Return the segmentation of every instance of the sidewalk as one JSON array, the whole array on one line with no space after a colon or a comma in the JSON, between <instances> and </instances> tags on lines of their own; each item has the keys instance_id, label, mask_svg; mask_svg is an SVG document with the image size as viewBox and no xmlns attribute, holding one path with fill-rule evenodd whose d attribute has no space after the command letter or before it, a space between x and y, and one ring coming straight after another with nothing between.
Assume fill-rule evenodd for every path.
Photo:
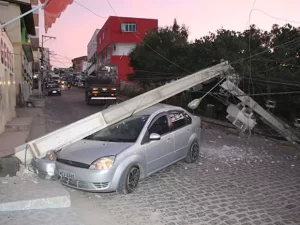
<instances>
[{"instance_id":1,"label":"sidewalk","mask_svg":"<svg viewBox=\"0 0 300 225\"><path fill-rule=\"evenodd\" d=\"M45 134L46 132L45 125L45 115L44 111L45 103L45 99L31 99L35 106L34 108L27 107L23 108L17 108L16 110L17 116L7 123L6 126L5 132L0 135L0 177L4 177L7 175L14 176L19 169L19 165L17 157L12 157L15 151L15 147L19 146L25 143L30 140L34 139Z\"/></svg>"},{"instance_id":2,"label":"sidewalk","mask_svg":"<svg viewBox=\"0 0 300 225\"><path fill-rule=\"evenodd\" d=\"M46 133L45 126L45 112L44 114L45 99L39 99L35 102L37 103L35 108L28 108L30 107L22 108L17 108L16 110L17 116L7 123L6 126L5 132L0 135L0 158L6 156L10 156L8 155L14 154L14 148L26 142L30 139L33 139L43 135Z\"/></svg>"},{"instance_id":3,"label":"sidewalk","mask_svg":"<svg viewBox=\"0 0 300 225\"><path fill-rule=\"evenodd\" d=\"M40 179L39 177L22 166L20 167L18 159L12 156L14 153L14 148L29 141L37 138L46 134L45 99L32 99L33 107L17 108L17 117L7 124L5 132L0 135L0 224L6 225L33 224L42 224L40 225L52 224L63 225L68 224L81 225L80 219L73 211L71 207L71 202L69 192L59 182Z\"/></svg>"}]
</instances>

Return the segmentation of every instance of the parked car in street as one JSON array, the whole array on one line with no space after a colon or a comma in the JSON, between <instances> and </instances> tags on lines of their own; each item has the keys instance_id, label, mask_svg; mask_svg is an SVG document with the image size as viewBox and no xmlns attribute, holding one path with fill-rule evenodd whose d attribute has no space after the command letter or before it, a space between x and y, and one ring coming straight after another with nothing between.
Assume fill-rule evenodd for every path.
<instances>
[{"instance_id":1,"label":"parked car in street","mask_svg":"<svg viewBox=\"0 0 300 225\"><path fill-rule=\"evenodd\" d=\"M183 159L190 164L197 161L200 152L202 123L200 118L191 114L182 108L164 104L156 104L117 123L109 126L83 139L57 151L49 151L44 159L33 158L32 163L33 167L37 174L44 174L53 175L63 184L67 186L82 190L94 192L106 192L117 191L123 194L127 194L132 192L137 188L139 181L162 169Z\"/></svg>"},{"instance_id":2,"label":"parked car in street","mask_svg":"<svg viewBox=\"0 0 300 225\"><path fill-rule=\"evenodd\" d=\"M61 90L59 84L55 83L48 83L47 86L47 94L48 96L53 95L61 95Z\"/></svg>"},{"instance_id":3,"label":"parked car in street","mask_svg":"<svg viewBox=\"0 0 300 225\"><path fill-rule=\"evenodd\" d=\"M49 80L51 81L47 81L46 84L46 88L50 88L49 87L54 85L58 83L54 81Z\"/></svg>"}]
</instances>

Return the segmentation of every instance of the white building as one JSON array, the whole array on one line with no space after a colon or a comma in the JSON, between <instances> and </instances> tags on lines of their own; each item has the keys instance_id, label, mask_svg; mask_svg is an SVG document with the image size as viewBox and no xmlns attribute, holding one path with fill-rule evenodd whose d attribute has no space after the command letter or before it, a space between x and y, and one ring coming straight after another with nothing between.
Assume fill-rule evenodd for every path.
<instances>
[{"instance_id":1,"label":"white building","mask_svg":"<svg viewBox=\"0 0 300 225\"><path fill-rule=\"evenodd\" d=\"M87 59L89 64L88 69L88 75L95 73L96 67L96 61L97 41L97 36L100 30L101 29L96 29L87 47Z\"/></svg>"},{"instance_id":2,"label":"white building","mask_svg":"<svg viewBox=\"0 0 300 225\"><path fill-rule=\"evenodd\" d=\"M0 43L1 47L0 48L1 52L0 69L0 134L5 131L5 127L6 123L10 121L14 117L16 116L15 105L16 107L16 98L15 79L14 68L15 70L14 63L14 49L12 44L6 33L3 30L0 34Z\"/></svg>"},{"instance_id":3,"label":"white building","mask_svg":"<svg viewBox=\"0 0 300 225\"><path fill-rule=\"evenodd\" d=\"M29 35L36 35L33 14L29 13L28 15L20 19L13 22L5 27L5 31L12 43L14 48L14 67L15 83L16 101L18 106L22 106L27 102L32 90L32 63L34 60L31 44L29 39ZM17 1L7 1L0 1L0 20L2 23L7 22L15 18L21 14L25 13L31 10L32 8L29 0Z\"/></svg>"}]
</instances>

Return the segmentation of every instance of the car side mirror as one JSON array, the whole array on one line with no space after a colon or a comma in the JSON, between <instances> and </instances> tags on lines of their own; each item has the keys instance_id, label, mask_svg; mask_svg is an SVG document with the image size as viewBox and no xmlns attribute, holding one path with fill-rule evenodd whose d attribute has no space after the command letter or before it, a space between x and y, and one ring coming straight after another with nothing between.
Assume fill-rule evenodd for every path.
<instances>
[{"instance_id":1,"label":"car side mirror","mask_svg":"<svg viewBox=\"0 0 300 225\"><path fill-rule=\"evenodd\" d=\"M154 140L152 141L156 140L160 140L161 138L161 136L159 134L155 133L151 133L149 137L149 138L151 141Z\"/></svg>"}]
</instances>

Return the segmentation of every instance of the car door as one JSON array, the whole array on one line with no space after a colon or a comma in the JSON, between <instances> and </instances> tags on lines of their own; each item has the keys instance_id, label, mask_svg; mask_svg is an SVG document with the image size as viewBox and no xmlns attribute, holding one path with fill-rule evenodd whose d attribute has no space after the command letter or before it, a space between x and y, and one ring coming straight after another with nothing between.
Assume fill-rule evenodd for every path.
<instances>
[{"instance_id":1,"label":"car door","mask_svg":"<svg viewBox=\"0 0 300 225\"><path fill-rule=\"evenodd\" d=\"M189 149L188 143L191 136L192 132L191 118L190 117L186 112L178 110L173 110L168 112L169 114L170 119L171 123L171 131L173 132L174 138L174 149L175 147L174 154L174 161L176 161L185 157L186 157Z\"/></svg>"},{"instance_id":2,"label":"car door","mask_svg":"<svg viewBox=\"0 0 300 225\"><path fill-rule=\"evenodd\" d=\"M165 167L171 163L173 158L174 150L174 140L173 135L170 131L170 125L168 117L166 113L159 115L153 119L148 128L142 142L144 146L146 155L147 167L147 174L153 173ZM151 133L155 133L160 135L160 140L152 140L151 142L149 138Z\"/></svg>"}]
</instances>

